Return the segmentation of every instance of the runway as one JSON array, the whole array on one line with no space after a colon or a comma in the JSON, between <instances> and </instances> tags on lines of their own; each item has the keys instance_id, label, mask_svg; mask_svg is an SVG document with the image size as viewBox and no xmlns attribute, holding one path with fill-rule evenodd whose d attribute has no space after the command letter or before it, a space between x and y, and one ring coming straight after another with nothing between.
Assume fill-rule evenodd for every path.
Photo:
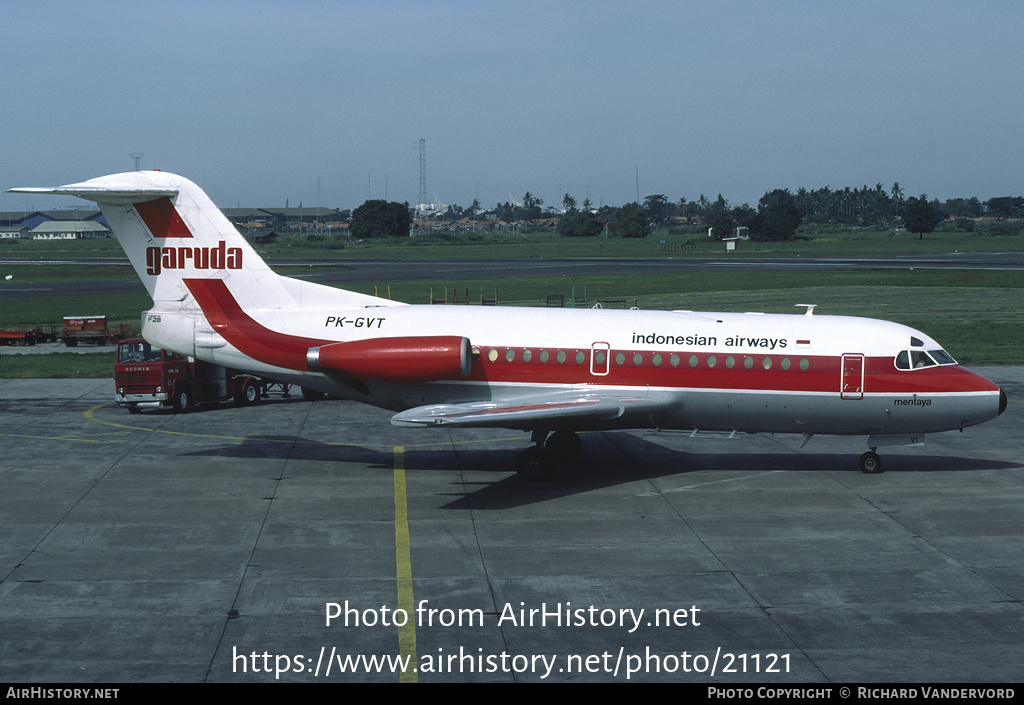
<instances>
[{"instance_id":1,"label":"runway","mask_svg":"<svg viewBox=\"0 0 1024 705\"><path fill-rule=\"evenodd\" d=\"M1008 411L987 425L930 437L925 448L887 449L881 476L856 470L865 439L816 437L803 450L793 436L700 437L637 431L586 434L580 461L548 483L523 483L511 471L516 451L528 445L528 435L510 431L398 429L389 425L389 413L348 402L274 398L257 407L214 406L180 415L158 413L133 416L112 404L112 380L0 380L0 422L4 451L0 475L0 659L7 682L242 682L661 681L706 683L1017 682L1024 653L1024 430L1024 368L980 368L1009 393Z\"/></svg>"}]
</instances>

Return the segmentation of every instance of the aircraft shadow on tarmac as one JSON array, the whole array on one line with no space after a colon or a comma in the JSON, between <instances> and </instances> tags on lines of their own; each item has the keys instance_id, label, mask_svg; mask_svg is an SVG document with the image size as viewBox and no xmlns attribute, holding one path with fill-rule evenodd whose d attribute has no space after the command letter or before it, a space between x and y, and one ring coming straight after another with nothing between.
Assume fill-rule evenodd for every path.
<instances>
[{"instance_id":1,"label":"aircraft shadow on tarmac","mask_svg":"<svg viewBox=\"0 0 1024 705\"><path fill-rule=\"evenodd\" d=\"M502 509L532 504L623 484L689 474L706 473L720 480L723 473L748 475L781 472L840 472L860 475L856 454L831 452L815 453L786 451L718 452L693 452L671 449L629 432L616 431L586 434L585 450L575 462L558 467L550 478L535 482L523 481L513 470L516 449L506 441L495 442L499 449L477 446L470 448L407 448L404 461L405 472L459 472L462 479L447 485L452 491L436 493L454 498L441 508L452 509ZM244 460L253 458L362 464L386 474L394 470L394 447L330 444L288 436L263 435L182 455L190 458L219 457ZM988 459L921 453L886 457L889 473L947 473L1019 468L1020 464Z\"/></svg>"}]
</instances>

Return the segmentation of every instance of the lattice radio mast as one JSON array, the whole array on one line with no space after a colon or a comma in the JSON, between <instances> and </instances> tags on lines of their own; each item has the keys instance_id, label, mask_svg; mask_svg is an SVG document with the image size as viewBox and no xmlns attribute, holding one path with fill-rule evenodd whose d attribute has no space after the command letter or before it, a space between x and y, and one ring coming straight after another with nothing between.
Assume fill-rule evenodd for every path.
<instances>
[{"instance_id":1,"label":"lattice radio mast","mask_svg":"<svg viewBox=\"0 0 1024 705\"><path fill-rule=\"evenodd\" d=\"M426 176L425 139L419 139L419 174L419 198L418 203L422 205L427 203Z\"/></svg>"}]
</instances>

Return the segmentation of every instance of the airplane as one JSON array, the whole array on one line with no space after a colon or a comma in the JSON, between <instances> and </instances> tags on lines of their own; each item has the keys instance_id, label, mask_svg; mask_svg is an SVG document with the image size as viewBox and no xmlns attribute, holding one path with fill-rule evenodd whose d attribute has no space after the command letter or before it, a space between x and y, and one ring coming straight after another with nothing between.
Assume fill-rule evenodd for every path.
<instances>
[{"instance_id":1,"label":"airplane","mask_svg":"<svg viewBox=\"0 0 1024 705\"><path fill-rule=\"evenodd\" d=\"M196 183L162 171L139 171L105 176L61 187L13 189L9 192L70 195L96 202L154 302L143 314L142 335L150 344L188 356L397 412L390 420L397 427L492 427L530 431L532 444L518 455L515 468L523 480L541 479L582 452L579 432L642 428L702 432L802 434L801 448L816 434L867 435L869 449L858 460L863 473L882 472L879 446L922 445L926 433L958 430L993 419L1005 410L1008 396L995 383L959 365L934 339L905 325L867 318L815 315L813 305L796 314L412 305L276 275Z\"/></svg>"}]
</instances>

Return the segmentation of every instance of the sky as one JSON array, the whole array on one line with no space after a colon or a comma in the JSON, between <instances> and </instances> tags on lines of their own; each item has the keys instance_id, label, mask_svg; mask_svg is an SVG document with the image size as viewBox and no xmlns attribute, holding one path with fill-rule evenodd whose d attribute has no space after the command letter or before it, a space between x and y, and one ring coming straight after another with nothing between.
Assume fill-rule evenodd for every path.
<instances>
[{"instance_id":1,"label":"sky","mask_svg":"<svg viewBox=\"0 0 1024 705\"><path fill-rule=\"evenodd\" d=\"M3 0L0 39L0 188L59 185L134 169L136 153L141 167L179 173L198 183L220 207L319 206L354 209L369 197L418 202L420 141L425 139L427 200L469 206L476 197L486 209L530 192L549 206L560 206L563 195L615 207L658 193L674 202L723 195L731 205L754 204L767 190L900 184L905 194L940 199L1024 194L1021 130L1024 112L1024 4L1016 0L755 1L393 0L101 1ZM0 210L44 210L73 202L50 197L2 194Z\"/></svg>"}]
</instances>

